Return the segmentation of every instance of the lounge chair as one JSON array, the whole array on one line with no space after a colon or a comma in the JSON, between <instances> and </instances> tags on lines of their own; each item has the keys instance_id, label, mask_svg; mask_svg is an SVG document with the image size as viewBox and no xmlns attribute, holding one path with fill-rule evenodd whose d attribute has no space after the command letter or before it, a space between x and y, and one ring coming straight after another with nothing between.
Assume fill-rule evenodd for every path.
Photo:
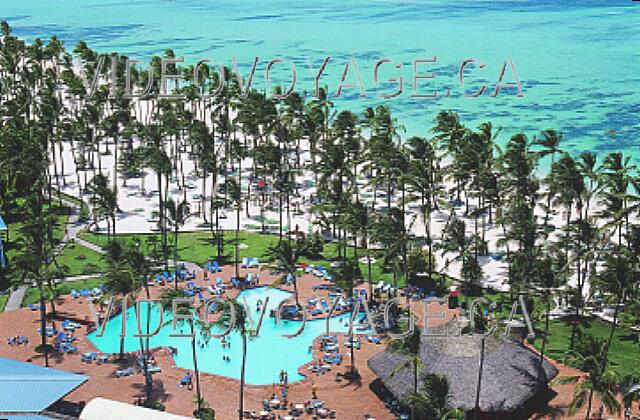
<instances>
[{"instance_id":1,"label":"lounge chair","mask_svg":"<svg viewBox=\"0 0 640 420\"><path fill-rule=\"evenodd\" d=\"M63 343L62 348L65 353L76 353L78 350L78 348L79 347L68 344L64 344Z\"/></svg>"},{"instance_id":2,"label":"lounge chair","mask_svg":"<svg viewBox=\"0 0 640 420\"><path fill-rule=\"evenodd\" d=\"M97 359L97 353L93 352L87 352L89 353L84 353L81 357L81 361L87 363L91 363Z\"/></svg>"},{"instance_id":3,"label":"lounge chair","mask_svg":"<svg viewBox=\"0 0 640 420\"><path fill-rule=\"evenodd\" d=\"M213 270L211 271L217 272L221 272L222 270L221 266L219 265L217 261L213 261L212 266Z\"/></svg>"},{"instance_id":4,"label":"lounge chair","mask_svg":"<svg viewBox=\"0 0 640 420\"><path fill-rule=\"evenodd\" d=\"M115 372L115 376L118 378L134 375L134 371L133 368L129 367L125 369L118 370Z\"/></svg>"},{"instance_id":5,"label":"lounge chair","mask_svg":"<svg viewBox=\"0 0 640 420\"><path fill-rule=\"evenodd\" d=\"M326 301L327 300L322 299L321 302L322 309L326 312L328 312L330 309L330 307Z\"/></svg>"},{"instance_id":6,"label":"lounge chair","mask_svg":"<svg viewBox=\"0 0 640 420\"><path fill-rule=\"evenodd\" d=\"M47 326L45 330L46 336L49 337L53 337L58 331L54 329L50 326ZM38 333L41 333L41 328L39 328L37 329Z\"/></svg>"},{"instance_id":7,"label":"lounge chair","mask_svg":"<svg viewBox=\"0 0 640 420\"><path fill-rule=\"evenodd\" d=\"M371 343L376 344L380 344L381 342L381 341L380 337L376 336L369 335L368 337L367 335L367 340Z\"/></svg>"},{"instance_id":8,"label":"lounge chair","mask_svg":"<svg viewBox=\"0 0 640 420\"><path fill-rule=\"evenodd\" d=\"M184 386L189 384L191 383L192 375L191 373L187 373L180 381L180 386Z\"/></svg>"}]
</instances>

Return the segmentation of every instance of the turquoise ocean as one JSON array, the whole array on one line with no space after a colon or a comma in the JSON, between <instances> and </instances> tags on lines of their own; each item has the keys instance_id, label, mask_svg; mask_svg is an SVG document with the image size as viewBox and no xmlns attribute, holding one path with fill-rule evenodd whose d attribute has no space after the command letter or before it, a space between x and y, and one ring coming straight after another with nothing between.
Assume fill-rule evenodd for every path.
<instances>
[{"instance_id":1,"label":"turquoise ocean","mask_svg":"<svg viewBox=\"0 0 640 420\"><path fill-rule=\"evenodd\" d=\"M341 98L331 98L338 109L349 109L360 114L365 107L387 103L408 135L427 135L437 112L444 109L458 110L464 123L472 127L486 120L503 129L498 140L504 142L517 131L533 136L548 128L564 132L564 148L572 152L593 151L602 154L621 150L639 160L640 147L640 47L640 3L624 0L505 0L501 1L373 0L272 1L262 0L55 0L0 0L0 18L9 21L17 35L29 40L57 35L70 50L81 39L99 51L116 51L145 61L169 48L192 63L204 58L230 65L234 56L245 75L257 55L259 60L253 86L264 90L267 61L280 57L289 63L275 65L271 83L286 85L290 82L289 62L296 63L298 79L296 90L312 94L315 72L325 57L332 57L320 82L334 96L346 63L355 59L367 97L362 99L358 88L345 88ZM497 97L491 97L501 68L507 59L512 60L525 95L518 98L516 89L502 89ZM389 83L374 87L373 68L381 57L394 61L380 67L380 80L403 76L404 93L392 99L384 100L378 95L396 89ZM417 65L419 74L437 73L435 79L419 79L419 93L438 92L438 98L412 98L413 60L435 57L437 62ZM483 69L469 65L463 90L457 78L460 64L470 57L485 65ZM465 98L462 93L475 91L484 84L488 90L478 98ZM515 81L511 66L507 65L504 82ZM351 66L347 82L354 83L356 79Z\"/></svg>"}]
</instances>

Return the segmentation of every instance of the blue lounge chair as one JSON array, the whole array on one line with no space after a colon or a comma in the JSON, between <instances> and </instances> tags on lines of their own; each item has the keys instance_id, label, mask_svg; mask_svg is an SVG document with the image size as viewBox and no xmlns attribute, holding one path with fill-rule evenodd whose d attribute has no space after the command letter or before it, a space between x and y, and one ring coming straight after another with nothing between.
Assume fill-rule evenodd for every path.
<instances>
[{"instance_id":1,"label":"blue lounge chair","mask_svg":"<svg viewBox=\"0 0 640 420\"><path fill-rule=\"evenodd\" d=\"M53 337L58 331L54 329L51 326L47 326L45 330L45 333L47 337ZM38 333L41 333L41 328L39 328L37 329Z\"/></svg>"},{"instance_id":2,"label":"blue lounge chair","mask_svg":"<svg viewBox=\"0 0 640 420\"><path fill-rule=\"evenodd\" d=\"M219 265L217 261L213 261L212 267L214 272L221 272L222 270L221 266Z\"/></svg>"},{"instance_id":3,"label":"blue lounge chair","mask_svg":"<svg viewBox=\"0 0 640 420\"><path fill-rule=\"evenodd\" d=\"M62 347L64 352L67 353L76 353L78 350L78 348L79 347L68 344L64 345L63 343Z\"/></svg>"},{"instance_id":4,"label":"blue lounge chair","mask_svg":"<svg viewBox=\"0 0 640 420\"><path fill-rule=\"evenodd\" d=\"M115 372L115 376L119 378L133 375L134 373L134 372L133 368L129 367L129 368L118 370Z\"/></svg>"},{"instance_id":5,"label":"blue lounge chair","mask_svg":"<svg viewBox=\"0 0 640 420\"><path fill-rule=\"evenodd\" d=\"M97 353L93 352L87 352L89 353L84 353L81 357L81 361L87 363L91 363L96 360L97 356Z\"/></svg>"},{"instance_id":6,"label":"blue lounge chair","mask_svg":"<svg viewBox=\"0 0 640 420\"><path fill-rule=\"evenodd\" d=\"M187 373L180 381L180 386L184 386L189 384L190 383L192 378L192 374L191 373Z\"/></svg>"},{"instance_id":7,"label":"blue lounge chair","mask_svg":"<svg viewBox=\"0 0 640 420\"><path fill-rule=\"evenodd\" d=\"M379 344L381 343L381 339L377 336L374 336L371 335L367 336L367 340L371 343L375 344Z\"/></svg>"}]
</instances>

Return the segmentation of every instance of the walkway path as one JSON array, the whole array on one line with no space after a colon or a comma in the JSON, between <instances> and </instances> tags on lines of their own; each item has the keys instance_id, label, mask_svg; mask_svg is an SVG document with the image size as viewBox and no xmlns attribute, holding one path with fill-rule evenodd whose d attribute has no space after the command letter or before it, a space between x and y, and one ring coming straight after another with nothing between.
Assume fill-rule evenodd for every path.
<instances>
[{"instance_id":1,"label":"walkway path","mask_svg":"<svg viewBox=\"0 0 640 420\"><path fill-rule=\"evenodd\" d=\"M102 254L106 252L99 246L80 238L77 234L87 228L88 222L79 220L79 211L80 209L78 204L63 197L60 197L61 202L69 206L71 210L63 239L53 252L54 255L58 255L70 241ZM15 311L20 308L26 292L32 281L27 279L24 284L19 286L16 290L12 291L5 307L5 312ZM73 281L86 280L99 277L101 273L94 274L82 275L58 279L59 282L68 282ZM178 264L184 265L187 270L192 271L202 269L198 265L192 262L184 261L179 261Z\"/></svg>"},{"instance_id":2,"label":"walkway path","mask_svg":"<svg viewBox=\"0 0 640 420\"><path fill-rule=\"evenodd\" d=\"M71 241L72 241L96 252L103 254L104 250L99 246L97 245L82 239L78 235L78 233L86 229L89 224L85 221L79 221L79 208L78 204L61 197L61 201L71 208L71 213L69 217L67 227L62 242L62 247Z\"/></svg>"},{"instance_id":3,"label":"walkway path","mask_svg":"<svg viewBox=\"0 0 640 420\"><path fill-rule=\"evenodd\" d=\"M17 310L20 308L26 292L29 286L25 285L20 285L16 290L12 291L9 297L5 307L5 312L9 312Z\"/></svg>"},{"instance_id":4,"label":"walkway path","mask_svg":"<svg viewBox=\"0 0 640 420\"><path fill-rule=\"evenodd\" d=\"M64 237L60 243L53 251L54 256L58 255L71 240L81 245L100 253L104 253L101 247L78 238L78 233L87 227L87 223L79 220L79 205L63 197L60 197L61 202L70 207L70 214L68 219ZM33 280L27 280L10 294L5 308L5 312L15 311L20 308L26 292ZM73 281L90 279L99 276L95 274L90 275L84 275L64 278L59 280L66 281Z\"/></svg>"}]
</instances>

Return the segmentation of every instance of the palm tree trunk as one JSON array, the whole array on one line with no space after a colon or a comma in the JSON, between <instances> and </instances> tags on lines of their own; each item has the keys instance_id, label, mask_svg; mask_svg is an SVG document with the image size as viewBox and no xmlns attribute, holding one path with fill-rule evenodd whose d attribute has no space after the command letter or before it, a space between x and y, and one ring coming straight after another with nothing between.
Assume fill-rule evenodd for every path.
<instances>
[{"instance_id":1,"label":"palm tree trunk","mask_svg":"<svg viewBox=\"0 0 640 420\"><path fill-rule=\"evenodd\" d=\"M177 269L178 263L177 265L178 255L178 225L177 221L174 221L175 225L174 234L174 283L174 289L177 290L178 288L178 280Z\"/></svg>"},{"instance_id":2,"label":"palm tree trunk","mask_svg":"<svg viewBox=\"0 0 640 420\"><path fill-rule=\"evenodd\" d=\"M194 366L194 371L196 386L196 401L198 413L202 408L202 402L200 382L197 354L196 345L196 336L194 331L193 320L190 323L191 334L193 335L191 342L192 352L192 358Z\"/></svg>"},{"instance_id":3,"label":"palm tree trunk","mask_svg":"<svg viewBox=\"0 0 640 420\"><path fill-rule=\"evenodd\" d=\"M605 349L605 353L602 358L602 366L604 367L606 363L608 356L609 351L614 337L617 326L617 322L619 313L619 308L621 304L624 300L624 296L619 296L616 302L616 306L614 310L613 321L610 330Z\"/></svg>"},{"instance_id":4,"label":"palm tree trunk","mask_svg":"<svg viewBox=\"0 0 640 420\"><path fill-rule=\"evenodd\" d=\"M165 219L163 202L162 187L162 175L159 171L157 174L158 191L159 209L159 222L161 235L163 255L164 269L168 271L167 243L166 234L164 226L164 219Z\"/></svg>"},{"instance_id":5,"label":"palm tree trunk","mask_svg":"<svg viewBox=\"0 0 640 420\"><path fill-rule=\"evenodd\" d=\"M592 406L593 393L593 389L590 389L589 394L588 401L587 412L586 410L585 420L589 420Z\"/></svg>"},{"instance_id":6,"label":"palm tree trunk","mask_svg":"<svg viewBox=\"0 0 640 420\"><path fill-rule=\"evenodd\" d=\"M244 402L244 396L245 374L246 364L247 342L246 333L243 329L242 334L243 345L242 352L241 374L240 383L239 408L239 420L243 420Z\"/></svg>"},{"instance_id":7,"label":"palm tree trunk","mask_svg":"<svg viewBox=\"0 0 640 420\"><path fill-rule=\"evenodd\" d=\"M45 363L45 367L49 367L49 356L46 329L46 320L47 318L46 305L44 297L44 290L42 282L40 280L39 285L40 297L41 333L41 342L42 350L44 354Z\"/></svg>"},{"instance_id":8,"label":"palm tree trunk","mask_svg":"<svg viewBox=\"0 0 640 420\"><path fill-rule=\"evenodd\" d=\"M543 340L541 345L540 358L540 370L542 373L542 368L544 360L544 356L545 348L547 340L549 328L549 316L551 303L550 302L550 296L547 296L546 308L545 319L545 326Z\"/></svg>"}]
</instances>

